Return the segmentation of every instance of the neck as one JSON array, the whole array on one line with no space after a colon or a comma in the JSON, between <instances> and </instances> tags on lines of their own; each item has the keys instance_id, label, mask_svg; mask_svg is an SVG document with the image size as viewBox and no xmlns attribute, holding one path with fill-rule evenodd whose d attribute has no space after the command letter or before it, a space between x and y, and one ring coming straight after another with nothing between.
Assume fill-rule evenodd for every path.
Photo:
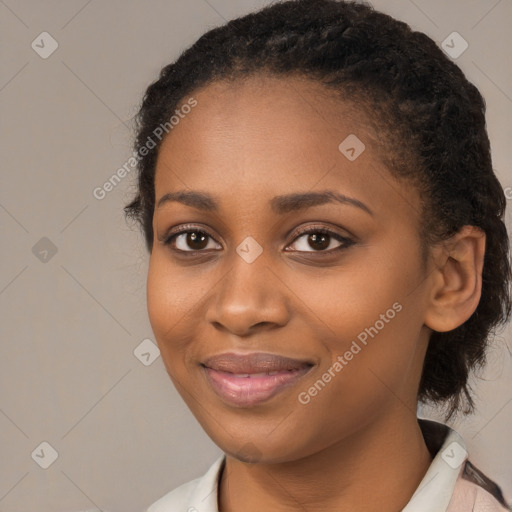
<instances>
[{"instance_id":1,"label":"neck","mask_svg":"<svg viewBox=\"0 0 512 512\"><path fill-rule=\"evenodd\" d=\"M368 512L395 512L405 507L427 470L431 462L431 456L425 444L416 416L407 411L407 417L393 416L370 425L338 443L310 456L290 462L274 464L247 464L230 456L226 456L226 464L220 480L219 495L219 512L259 512L266 509L281 512L304 510L311 512L330 510L364 510Z\"/></svg>"}]
</instances>

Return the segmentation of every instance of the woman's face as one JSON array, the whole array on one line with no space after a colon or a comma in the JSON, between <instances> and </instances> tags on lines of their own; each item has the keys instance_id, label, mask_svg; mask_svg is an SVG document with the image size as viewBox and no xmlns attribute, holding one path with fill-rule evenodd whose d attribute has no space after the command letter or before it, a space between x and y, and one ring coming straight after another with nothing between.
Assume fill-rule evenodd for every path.
<instances>
[{"instance_id":1,"label":"woman's face","mask_svg":"<svg viewBox=\"0 0 512 512\"><path fill-rule=\"evenodd\" d=\"M415 414L417 390L429 332L423 321L428 297L428 269L422 265L419 231L419 195L413 187L394 180L378 158L379 134L372 133L362 112L329 96L320 84L295 79L261 78L235 83L216 83L194 93L197 105L175 125L160 147L155 180L156 204L153 223L155 238L150 260L147 290L149 318L167 370L179 392L207 433L224 451L243 460L270 462L289 461L311 455L387 418Z\"/></svg>"}]
</instances>

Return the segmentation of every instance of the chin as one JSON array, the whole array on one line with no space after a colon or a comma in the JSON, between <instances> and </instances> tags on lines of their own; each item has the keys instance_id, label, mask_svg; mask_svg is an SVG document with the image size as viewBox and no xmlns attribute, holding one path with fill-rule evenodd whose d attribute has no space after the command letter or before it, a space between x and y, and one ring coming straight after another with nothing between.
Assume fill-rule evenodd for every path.
<instances>
[{"instance_id":1,"label":"chin","mask_svg":"<svg viewBox=\"0 0 512 512\"><path fill-rule=\"evenodd\" d=\"M252 430L247 424L238 428L233 423L229 423L230 428L222 429L223 423L217 423L213 425L202 424L203 429L217 446L228 455L242 462L252 464L260 463L267 464L273 464L291 462L310 455L323 448L315 443L301 436L296 426L295 431L284 430L277 435L275 431L264 430L258 429ZM300 433L304 436L304 430Z\"/></svg>"}]
</instances>

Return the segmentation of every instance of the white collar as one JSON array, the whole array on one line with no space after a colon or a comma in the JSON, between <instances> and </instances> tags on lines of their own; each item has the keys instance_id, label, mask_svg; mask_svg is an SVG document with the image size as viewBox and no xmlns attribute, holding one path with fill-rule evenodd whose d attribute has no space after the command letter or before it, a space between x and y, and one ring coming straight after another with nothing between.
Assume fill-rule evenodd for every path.
<instances>
[{"instance_id":1,"label":"white collar","mask_svg":"<svg viewBox=\"0 0 512 512\"><path fill-rule=\"evenodd\" d=\"M434 457L427 471L410 500L401 512L443 512L447 510L460 473L467 458L466 446L462 438L456 431L445 425L434 421L423 419L418 419L425 441L429 450Z\"/></svg>"},{"instance_id":2,"label":"white collar","mask_svg":"<svg viewBox=\"0 0 512 512\"><path fill-rule=\"evenodd\" d=\"M445 512L452 496L457 480L467 458L467 454L464 442L460 435L454 430L447 426L434 421L417 418L428 448L434 458L419 486L402 512ZM217 459L203 476L176 489L151 506L147 512L167 512L180 510L191 512L218 512L218 481L225 459L224 455Z\"/></svg>"}]
</instances>

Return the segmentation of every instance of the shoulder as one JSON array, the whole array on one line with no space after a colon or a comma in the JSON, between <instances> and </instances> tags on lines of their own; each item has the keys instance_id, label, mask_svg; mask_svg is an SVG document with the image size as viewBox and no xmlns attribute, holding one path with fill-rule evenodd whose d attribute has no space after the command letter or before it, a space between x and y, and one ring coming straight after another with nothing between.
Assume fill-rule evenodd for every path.
<instances>
[{"instance_id":1,"label":"shoulder","mask_svg":"<svg viewBox=\"0 0 512 512\"><path fill-rule=\"evenodd\" d=\"M470 510L476 512L506 512L512 510L507 504L499 486L468 460L466 460L455 486L451 501L447 512L457 512L460 510Z\"/></svg>"},{"instance_id":2,"label":"shoulder","mask_svg":"<svg viewBox=\"0 0 512 512\"><path fill-rule=\"evenodd\" d=\"M499 485L492 480L470 462L464 441L460 434L449 426L430 420L419 418L419 424L427 446L432 456L432 462L418 488L403 512L476 512L512 512L511 507L507 504Z\"/></svg>"},{"instance_id":3,"label":"shoulder","mask_svg":"<svg viewBox=\"0 0 512 512\"><path fill-rule=\"evenodd\" d=\"M188 503L201 478L197 478L182 485L167 494L151 505L147 510L147 512L168 512L172 511L179 512L183 511L187 512Z\"/></svg>"},{"instance_id":4,"label":"shoulder","mask_svg":"<svg viewBox=\"0 0 512 512\"><path fill-rule=\"evenodd\" d=\"M214 462L203 476L188 482L178 487L161 498L149 507L145 512L218 512L217 503L217 487L220 474L224 466L225 457L223 455Z\"/></svg>"}]
</instances>

